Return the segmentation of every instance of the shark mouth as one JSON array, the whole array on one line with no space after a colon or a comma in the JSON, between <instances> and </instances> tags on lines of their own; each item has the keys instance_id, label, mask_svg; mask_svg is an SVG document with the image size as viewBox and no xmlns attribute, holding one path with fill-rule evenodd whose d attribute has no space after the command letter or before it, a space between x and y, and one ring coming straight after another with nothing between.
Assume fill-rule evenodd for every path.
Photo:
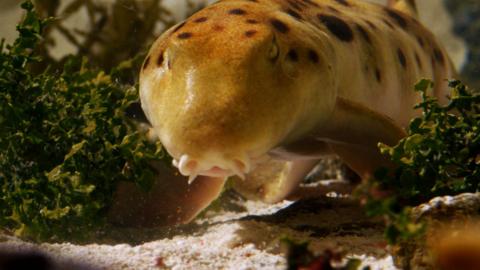
<instances>
[{"instance_id":1,"label":"shark mouth","mask_svg":"<svg viewBox=\"0 0 480 270\"><path fill-rule=\"evenodd\" d=\"M195 179L198 175L222 178L227 178L235 175L241 178L241 179L245 179L246 175L251 171L251 161L248 157L242 158L236 158L232 160L217 160L213 162L206 160L200 160L192 158L188 155L184 154L178 160L174 159L173 161L173 165L178 168L181 174L188 177L188 181L190 185Z\"/></svg>"}]
</instances>

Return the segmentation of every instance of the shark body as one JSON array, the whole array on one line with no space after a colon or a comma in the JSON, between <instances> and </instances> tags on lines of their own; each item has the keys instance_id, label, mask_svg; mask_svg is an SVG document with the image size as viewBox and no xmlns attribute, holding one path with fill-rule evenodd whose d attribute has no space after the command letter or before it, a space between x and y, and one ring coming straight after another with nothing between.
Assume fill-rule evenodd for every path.
<instances>
[{"instance_id":1,"label":"shark body","mask_svg":"<svg viewBox=\"0 0 480 270\"><path fill-rule=\"evenodd\" d=\"M361 176L366 177L377 167L390 164L378 153L377 142L393 145L406 134L404 130L411 118L419 112L412 108L421 98L413 89L416 82L423 78L430 78L436 83L432 94L441 100L446 100L447 79L455 76L454 68L445 51L432 34L417 19L415 2L411 0L390 0L387 6L352 0L223 0L205 8L167 31L154 43L143 65L140 76L140 93L143 110L165 148L174 158L174 164L182 175L178 179L181 184L172 183L171 189L185 189L184 195L175 202L184 213L176 222L188 222L214 199L218 196L227 177L237 176L236 187L248 197L270 202L282 200L292 192L322 156L336 154ZM201 182L189 186L184 184L188 178ZM188 200L189 196L195 196L195 200Z\"/></svg>"}]
</instances>

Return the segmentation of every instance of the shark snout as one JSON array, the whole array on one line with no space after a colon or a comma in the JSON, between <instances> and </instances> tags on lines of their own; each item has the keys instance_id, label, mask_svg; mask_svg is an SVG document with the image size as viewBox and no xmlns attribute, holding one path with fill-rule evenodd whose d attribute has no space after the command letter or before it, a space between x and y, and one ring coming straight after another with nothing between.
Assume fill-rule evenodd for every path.
<instances>
[{"instance_id":1,"label":"shark snout","mask_svg":"<svg viewBox=\"0 0 480 270\"><path fill-rule=\"evenodd\" d=\"M173 161L173 165L178 168L181 174L189 177L189 182L192 182L196 177L200 175L214 177L221 177L225 178L236 175L244 180L245 175L249 173L251 169L251 161L249 157L245 155L229 159L230 158L219 158L218 155L212 155L201 158L195 158L184 153L180 158Z\"/></svg>"}]
</instances>

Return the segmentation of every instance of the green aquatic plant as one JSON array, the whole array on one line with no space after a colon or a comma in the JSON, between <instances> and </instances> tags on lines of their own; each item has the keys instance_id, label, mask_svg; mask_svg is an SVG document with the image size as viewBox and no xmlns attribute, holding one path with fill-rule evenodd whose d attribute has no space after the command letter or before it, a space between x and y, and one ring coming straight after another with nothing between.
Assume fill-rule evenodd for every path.
<instances>
[{"instance_id":1,"label":"green aquatic plant","mask_svg":"<svg viewBox=\"0 0 480 270\"><path fill-rule=\"evenodd\" d=\"M153 182L154 171L150 165L152 160L159 160L163 154L160 145L149 143L145 137L125 115L126 108L138 99L137 87L116 84L123 69L115 67L110 74L89 68L86 58L70 57L60 69L47 69L38 73L29 68L42 60L35 52L45 28L52 19L39 19L31 2L27 1L21 5L27 14L17 28L19 35L13 45L0 44L0 226L21 236L39 240L58 240L66 237L70 239L85 236L87 231L102 226L106 222L105 214L111 202L117 184L121 181L132 181L147 190ZM123 63L123 68L128 68L128 63Z\"/></svg>"},{"instance_id":2,"label":"green aquatic plant","mask_svg":"<svg viewBox=\"0 0 480 270\"><path fill-rule=\"evenodd\" d=\"M423 80L414 87L422 96L422 102L414 107L423 111L421 116L413 119L410 123L408 130L408 136L392 147L380 143L381 153L388 155L398 168L393 173L386 170L380 170L375 174L375 179L368 188L370 190L367 210L371 215L385 215L388 221L387 236L392 243L420 235L424 229L423 224L415 224L409 217L411 211L409 207L423 203L437 196L452 195L468 192L478 192L480 188L480 94L470 90L458 80L450 81L449 86L451 90L448 104L443 106L438 103L437 99L427 94L434 84L427 80Z\"/></svg>"},{"instance_id":3,"label":"green aquatic plant","mask_svg":"<svg viewBox=\"0 0 480 270\"><path fill-rule=\"evenodd\" d=\"M63 5L60 0L34 0L35 7L40 17L48 17L59 18L52 21L42 35L44 38L37 50L49 64L62 64L66 60L57 58L62 56L54 50L61 50L68 47L72 54L88 57L90 64L108 72L125 60L138 57L139 61L134 61L134 68L122 76L123 80L131 83L137 81L138 71L147 52L149 47L161 33L178 22L180 18L176 18L173 11L164 0L113 0L109 1L79 0L64 1ZM190 0L176 0L176 5L185 3L186 9L185 15L190 15L199 10L205 4ZM81 17L81 23L72 26L72 21L77 20ZM39 69L45 65L39 65Z\"/></svg>"},{"instance_id":4,"label":"green aquatic plant","mask_svg":"<svg viewBox=\"0 0 480 270\"><path fill-rule=\"evenodd\" d=\"M110 1L72 0L62 6L58 0L35 0L35 6L38 14L42 17L48 17L59 18L52 21L42 35L44 40L39 47L39 51L49 63L56 62L52 54L53 50L57 47L61 37L66 41L62 44L69 45L73 54L88 57L90 64L108 71L115 67L126 59L130 59L147 50L147 46L152 43L163 27L167 28L176 23L170 11L162 4L162 0L118 0ZM85 23L85 27L68 25L68 20L74 19L80 15ZM136 76L136 72L130 76Z\"/></svg>"}]
</instances>

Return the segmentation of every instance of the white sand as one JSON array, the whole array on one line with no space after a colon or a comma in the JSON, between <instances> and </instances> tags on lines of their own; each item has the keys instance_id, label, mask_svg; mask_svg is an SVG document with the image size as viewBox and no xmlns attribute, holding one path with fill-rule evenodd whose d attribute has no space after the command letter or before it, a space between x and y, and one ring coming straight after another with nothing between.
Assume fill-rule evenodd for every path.
<instances>
[{"instance_id":1,"label":"white sand","mask_svg":"<svg viewBox=\"0 0 480 270\"><path fill-rule=\"evenodd\" d=\"M347 199L324 198L294 204L287 201L273 205L238 200L235 207L232 207L232 199L228 198L229 203L216 212L208 212L194 224L169 232L167 237L161 236L137 245L129 244L103 245L99 244L75 245L70 243L37 245L25 242L13 237L1 238L0 249L17 250L35 249L47 253L58 261L71 264L86 263L97 269L129 269L134 270L153 269L286 269L286 263L279 239L286 236L295 240L308 240L313 251L320 253L327 248L342 249L351 257L360 258L374 269L396 269L385 247L380 223L365 218L358 207ZM135 230L135 234L142 235L142 230ZM165 232L165 227L157 230ZM128 239L136 237L129 234Z\"/></svg>"}]
</instances>

